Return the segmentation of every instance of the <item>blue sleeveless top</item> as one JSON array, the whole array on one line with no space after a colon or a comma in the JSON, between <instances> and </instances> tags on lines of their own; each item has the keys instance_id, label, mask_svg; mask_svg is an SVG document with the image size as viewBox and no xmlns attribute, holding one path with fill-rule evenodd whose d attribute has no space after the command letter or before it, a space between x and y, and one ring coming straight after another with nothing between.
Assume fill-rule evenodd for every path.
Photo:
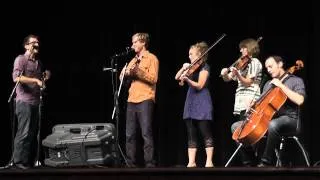
<instances>
[{"instance_id":1,"label":"blue sleeveless top","mask_svg":"<svg viewBox=\"0 0 320 180\"><path fill-rule=\"evenodd\" d=\"M184 108L183 119L205 120L212 120L212 116L213 108L211 97L208 87L209 78L210 74L210 68L208 64L204 64L202 68L198 71L193 73L192 77L190 77L190 79L197 82L198 80L200 71L204 70L208 71L209 75L205 85L203 89L199 90L196 89L190 86L189 87L186 97Z\"/></svg>"}]
</instances>

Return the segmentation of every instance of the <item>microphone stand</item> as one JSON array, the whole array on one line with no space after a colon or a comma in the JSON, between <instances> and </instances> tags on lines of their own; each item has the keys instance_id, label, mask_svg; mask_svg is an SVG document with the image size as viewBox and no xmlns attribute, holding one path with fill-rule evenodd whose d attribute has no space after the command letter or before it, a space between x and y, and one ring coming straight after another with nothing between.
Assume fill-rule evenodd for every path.
<instances>
[{"instance_id":1,"label":"microphone stand","mask_svg":"<svg viewBox=\"0 0 320 180\"><path fill-rule=\"evenodd\" d=\"M118 105L118 100L122 86L124 78L124 74L123 74L120 80L119 90L116 90L115 92L116 96L115 100L115 104L112 115L112 120L114 119L114 115L117 109L117 115L118 117L118 110L119 112ZM124 68L124 72L125 72L127 67L127 63L126 63ZM115 88L116 86L117 88L117 81L116 81L115 85L116 84ZM116 77L117 79L117 75L116 73ZM117 71L116 69L115 71ZM117 119L119 118L115 118Z\"/></svg>"},{"instance_id":2,"label":"microphone stand","mask_svg":"<svg viewBox=\"0 0 320 180\"><path fill-rule=\"evenodd\" d=\"M121 148L119 141L119 101L118 101L120 93L124 78L124 74L121 76L120 81L121 81L118 89L117 90L118 85L118 81L117 80L118 76L117 63L116 57L118 57L118 55L116 55L111 58L111 68L103 68L103 70L110 70L112 74L113 96L114 94L114 106L112 115L112 119L113 121L115 117L116 131L116 151L117 157L115 161L115 164L118 166L120 164L118 156L119 157L120 157L119 154L120 153L126 164L127 166L128 164L127 160ZM125 71L127 67L127 62L123 70Z\"/></svg>"},{"instance_id":3,"label":"microphone stand","mask_svg":"<svg viewBox=\"0 0 320 180\"><path fill-rule=\"evenodd\" d=\"M42 80L43 83L41 88L40 86L40 100L38 110L38 116L39 114L38 120L38 124L37 141L37 149L35 161L34 166L37 167L41 166L41 163L39 159L40 159L40 146L41 148L40 143L41 145L40 141L41 127L42 115L43 99L43 90L45 89L44 80Z\"/></svg>"}]
</instances>

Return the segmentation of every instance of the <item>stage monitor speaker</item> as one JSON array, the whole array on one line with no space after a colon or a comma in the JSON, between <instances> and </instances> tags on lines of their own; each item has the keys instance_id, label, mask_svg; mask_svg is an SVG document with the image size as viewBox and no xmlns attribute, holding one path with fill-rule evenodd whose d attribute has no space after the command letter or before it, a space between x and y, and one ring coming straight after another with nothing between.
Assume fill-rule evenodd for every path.
<instances>
[{"instance_id":1,"label":"stage monitor speaker","mask_svg":"<svg viewBox=\"0 0 320 180\"><path fill-rule=\"evenodd\" d=\"M115 125L108 123L99 123L87 124L63 124L55 125L52 130L52 134L47 136L42 142L44 148L45 154L44 164L48 166L58 167L75 166L102 165L112 166L117 157L115 139Z\"/></svg>"}]
</instances>

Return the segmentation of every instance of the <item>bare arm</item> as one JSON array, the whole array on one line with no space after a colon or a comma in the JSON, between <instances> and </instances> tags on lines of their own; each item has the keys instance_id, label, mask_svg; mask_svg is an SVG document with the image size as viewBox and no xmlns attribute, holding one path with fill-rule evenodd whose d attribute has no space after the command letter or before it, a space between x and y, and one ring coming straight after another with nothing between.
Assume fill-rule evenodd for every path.
<instances>
[{"instance_id":1,"label":"bare arm","mask_svg":"<svg viewBox=\"0 0 320 180\"><path fill-rule=\"evenodd\" d=\"M192 80L185 76L182 77L182 79L186 82L192 87L197 88L195 89L199 90L203 89L204 85L205 85L209 75L209 72L207 70L203 70L201 71L200 72L199 77L197 82Z\"/></svg>"},{"instance_id":2,"label":"bare arm","mask_svg":"<svg viewBox=\"0 0 320 180\"><path fill-rule=\"evenodd\" d=\"M188 68L190 64L188 63L184 63L181 69L176 73L175 78L177 80L182 80L180 78L181 76L184 72L185 71L187 70L187 66Z\"/></svg>"},{"instance_id":3,"label":"bare arm","mask_svg":"<svg viewBox=\"0 0 320 180\"><path fill-rule=\"evenodd\" d=\"M240 74L237 72L236 75L240 82L246 87L248 87L254 82L252 78L244 77Z\"/></svg>"},{"instance_id":4,"label":"bare arm","mask_svg":"<svg viewBox=\"0 0 320 180\"><path fill-rule=\"evenodd\" d=\"M231 81L233 76L231 71L229 74L228 72L228 68L223 68L221 71L221 75L224 81L226 82Z\"/></svg>"}]
</instances>

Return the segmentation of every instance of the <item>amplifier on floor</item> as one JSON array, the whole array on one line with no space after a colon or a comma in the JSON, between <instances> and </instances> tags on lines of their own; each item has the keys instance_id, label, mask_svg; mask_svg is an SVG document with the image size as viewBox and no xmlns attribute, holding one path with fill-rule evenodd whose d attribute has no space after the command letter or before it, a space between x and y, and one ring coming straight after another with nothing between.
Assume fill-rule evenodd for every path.
<instances>
[{"instance_id":1,"label":"amplifier on floor","mask_svg":"<svg viewBox=\"0 0 320 180\"><path fill-rule=\"evenodd\" d=\"M112 165L117 157L115 141L115 128L113 124L107 123L95 123L93 124L61 124L54 126L52 130L52 134L48 136L42 141L45 151L45 158L44 163L48 166L58 167L69 166L103 165Z\"/></svg>"}]
</instances>

